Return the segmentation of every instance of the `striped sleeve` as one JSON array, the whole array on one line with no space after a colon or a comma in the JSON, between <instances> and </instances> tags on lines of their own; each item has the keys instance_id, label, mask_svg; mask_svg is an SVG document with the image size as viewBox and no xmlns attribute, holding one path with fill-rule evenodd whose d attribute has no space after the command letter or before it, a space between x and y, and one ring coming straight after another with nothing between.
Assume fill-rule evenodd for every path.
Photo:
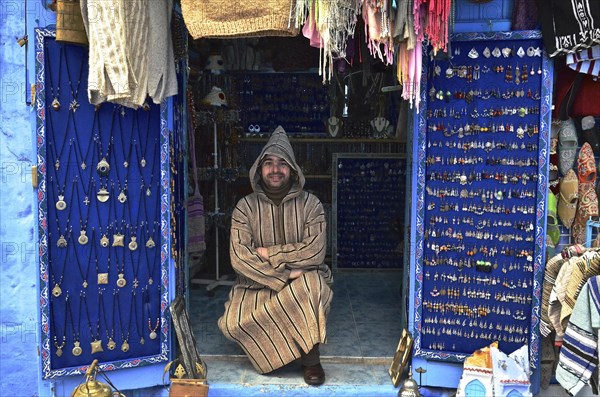
<instances>
[{"instance_id":1,"label":"striped sleeve","mask_svg":"<svg viewBox=\"0 0 600 397\"><path fill-rule=\"evenodd\" d=\"M597 278L592 278L583 287L580 295L576 302L565 333L556 372L556 379L571 395L575 395L586 385L591 381L592 374L598 365L598 347L597 328L600 317L597 304L599 292Z\"/></svg>"},{"instance_id":2,"label":"striped sleeve","mask_svg":"<svg viewBox=\"0 0 600 397\"><path fill-rule=\"evenodd\" d=\"M249 221L250 208L247 204L246 199L242 199L238 204L232 213L230 247L230 257L232 266L235 272L258 283L276 291L280 291L286 284L290 271L283 266L274 266L268 261L263 260L258 254L255 246Z\"/></svg>"},{"instance_id":3,"label":"striped sleeve","mask_svg":"<svg viewBox=\"0 0 600 397\"><path fill-rule=\"evenodd\" d=\"M299 242L280 245L276 245L268 247L269 260L276 269L282 265L289 269L315 270L320 268L324 261L326 254L326 238L327 240L325 214L324 209L319 199L311 194L306 195L306 201L303 206L306 214L302 234L303 238Z\"/></svg>"}]
</instances>

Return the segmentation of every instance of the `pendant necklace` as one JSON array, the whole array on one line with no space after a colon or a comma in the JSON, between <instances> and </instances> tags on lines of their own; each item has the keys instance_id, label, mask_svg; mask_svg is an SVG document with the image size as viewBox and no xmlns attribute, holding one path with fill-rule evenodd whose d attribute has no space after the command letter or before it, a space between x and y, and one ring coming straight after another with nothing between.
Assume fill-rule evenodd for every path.
<instances>
[{"instance_id":1,"label":"pendant necklace","mask_svg":"<svg viewBox=\"0 0 600 397\"><path fill-rule=\"evenodd\" d=\"M108 207L108 212L107 217L103 218L100 212L100 206L96 203L96 209L98 220L98 225L100 237L100 246L104 248L108 248L109 244L108 234L110 226L111 213L112 207L109 202ZM103 228L102 223L102 219L107 219L107 224L106 228Z\"/></svg>"},{"instance_id":2,"label":"pendant necklace","mask_svg":"<svg viewBox=\"0 0 600 397\"><path fill-rule=\"evenodd\" d=\"M114 340L114 324L115 306L116 308L115 301L115 293L113 290L113 300L112 321L112 325L110 333L106 315L104 301L104 296L102 290L99 291L99 296L102 314L105 325L105 330L107 338L107 347L110 351L114 350L116 346L116 342Z\"/></svg>"},{"instance_id":3,"label":"pendant necklace","mask_svg":"<svg viewBox=\"0 0 600 397\"><path fill-rule=\"evenodd\" d=\"M150 181L147 188L145 182L143 174L140 169L141 188L143 192L145 188L145 196L150 197L152 192L151 189L153 181L153 179L154 171L152 166L148 168L150 168L151 175L150 176ZM139 161L139 151L136 150L136 156Z\"/></svg>"},{"instance_id":4,"label":"pendant necklace","mask_svg":"<svg viewBox=\"0 0 600 397\"><path fill-rule=\"evenodd\" d=\"M140 335L140 344L143 345L145 344L145 340L143 336L143 332L140 331L144 329L143 324L144 315L143 314L143 307L140 302L140 306L142 307L142 312L140 317L141 323L141 328L140 325L140 321L138 321L137 299L137 295L135 289L133 292L134 318L136 326L136 330L139 337Z\"/></svg>"},{"instance_id":5,"label":"pendant necklace","mask_svg":"<svg viewBox=\"0 0 600 397\"><path fill-rule=\"evenodd\" d=\"M93 138L94 134L93 133L93 129L96 124L96 121L98 117L98 112L96 109L94 112L94 118L92 124L92 130L85 154L85 156L82 151L77 141L76 146L77 150L76 153L77 161L80 165L81 170L85 170L87 167L87 160L90 154L91 149L93 145L92 144L94 140ZM79 136L76 126L75 119L73 123L74 125L74 130L77 137ZM91 156L93 157L93 152ZM92 157L91 161L93 161Z\"/></svg>"},{"instance_id":6,"label":"pendant necklace","mask_svg":"<svg viewBox=\"0 0 600 397\"><path fill-rule=\"evenodd\" d=\"M54 111L58 111L60 108L60 102L59 102L61 83L61 71L63 47L64 46L60 45L59 54L58 75L57 80L58 78L58 85L56 89L56 96L54 90L53 75L51 67L51 61L49 55L48 48L46 47L45 59L47 62L47 70L49 79L51 95L53 99L51 105Z\"/></svg>"},{"instance_id":7,"label":"pendant necklace","mask_svg":"<svg viewBox=\"0 0 600 397\"><path fill-rule=\"evenodd\" d=\"M87 279L89 276L89 271L92 254L93 249L95 257L97 253L96 250L96 245L91 243L89 254L86 263L85 275L82 269L82 265L80 259L77 248L75 248L75 254L79 272L82 278L82 284L83 288L87 288L89 284L88 283ZM92 241L95 241L95 230L92 226Z\"/></svg>"},{"instance_id":8,"label":"pendant necklace","mask_svg":"<svg viewBox=\"0 0 600 397\"><path fill-rule=\"evenodd\" d=\"M62 185L62 189L61 189L59 180L58 175L58 171L56 171L56 184L54 185L57 191L56 194L57 198L56 201L55 206L57 210L62 211L66 209L67 205L65 201L66 187L66 181L68 177L68 170L65 170L65 181ZM69 150L67 158L67 163L68 165L71 157L72 141L69 146Z\"/></svg>"},{"instance_id":9,"label":"pendant necklace","mask_svg":"<svg viewBox=\"0 0 600 397\"><path fill-rule=\"evenodd\" d=\"M65 256L62 265L62 269L60 272L60 277L57 282L56 276L54 274L54 260L53 262L52 277L54 285L51 291L52 295L57 298L61 295L62 295L62 292L61 285L64 278L65 270L66 268L70 245L67 245L65 253Z\"/></svg>"},{"instance_id":10,"label":"pendant necklace","mask_svg":"<svg viewBox=\"0 0 600 397\"><path fill-rule=\"evenodd\" d=\"M57 330L57 326L55 316L54 304L51 301L50 306L50 312L52 324L53 342L56 349L56 356L61 357L63 353L63 349L66 344L66 338L67 316L66 309L65 312L64 324L62 340L60 344L58 342ZM68 293L65 302L67 306L69 298Z\"/></svg>"},{"instance_id":11,"label":"pendant necklace","mask_svg":"<svg viewBox=\"0 0 600 397\"><path fill-rule=\"evenodd\" d=\"M80 331L81 323L80 325L81 317L81 308L82 304L79 305L78 310L78 318L76 322L74 319L70 303L67 295L66 306L68 309L66 309L65 317L68 314L70 317L72 328L72 333L74 341L74 346L71 353L75 356L78 356L82 354L82 349L80 346ZM77 325L77 329L76 327L75 323Z\"/></svg>"},{"instance_id":12,"label":"pendant necklace","mask_svg":"<svg viewBox=\"0 0 600 397\"><path fill-rule=\"evenodd\" d=\"M58 171L60 167L60 159L62 158L67 140L68 128L70 113L67 117L67 121L64 133L63 132L64 139L60 147L60 151L57 153L57 146L56 139L57 135L60 135L54 127L52 113L48 113L48 125L51 127L48 129L52 131L52 140L48 140L48 144L54 158L54 166L56 171Z\"/></svg>"},{"instance_id":13,"label":"pendant necklace","mask_svg":"<svg viewBox=\"0 0 600 397\"><path fill-rule=\"evenodd\" d=\"M127 282L125 278L125 263L124 258L125 254L123 251L123 257L121 261L121 267L119 267L119 259L117 254L115 251L115 258L117 266L118 278L116 282L116 283L119 288L122 288L126 286Z\"/></svg>"},{"instance_id":14,"label":"pendant necklace","mask_svg":"<svg viewBox=\"0 0 600 397\"><path fill-rule=\"evenodd\" d=\"M133 303L130 307L129 322L127 327L126 334L124 329L123 312L122 313L120 299L118 299L117 302L118 305L119 319L121 331L121 338L123 342L120 349L124 352L128 352L130 345L129 347L128 341L130 334L131 321L133 308ZM117 293L117 297L120 295Z\"/></svg>"},{"instance_id":15,"label":"pendant necklace","mask_svg":"<svg viewBox=\"0 0 600 397\"><path fill-rule=\"evenodd\" d=\"M122 123L122 118L119 118L120 134L121 138L121 142L123 150L123 166L128 169L129 163L129 159L131 159L132 149L135 143L135 139L133 138L133 134L134 128L139 117L137 111L135 114L135 118L132 118L132 123L130 132L129 139L125 139L124 129ZM126 142L129 143L127 151L126 148Z\"/></svg>"},{"instance_id":16,"label":"pendant necklace","mask_svg":"<svg viewBox=\"0 0 600 397\"><path fill-rule=\"evenodd\" d=\"M70 236L72 229L70 223L70 214L65 215L67 218L65 228L63 229L60 224L59 218L58 214L60 213L56 212L56 224L59 237L56 242L57 247L62 248L67 247L67 236L70 240ZM57 205L61 202L58 200Z\"/></svg>"},{"instance_id":17,"label":"pendant necklace","mask_svg":"<svg viewBox=\"0 0 600 397\"><path fill-rule=\"evenodd\" d=\"M131 250L129 252L130 263L131 261L132 265L132 266L134 278L132 285L134 290L139 286L139 281L138 277L140 265L140 263L139 259L136 261L134 261L133 254Z\"/></svg>"},{"instance_id":18,"label":"pendant necklace","mask_svg":"<svg viewBox=\"0 0 600 397\"><path fill-rule=\"evenodd\" d=\"M118 230L117 227L118 222L115 219L114 231L117 232L113 234L113 239L112 246L115 247L124 247L124 241L125 235L121 232L125 231L123 226L125 221L123 219L121 222L121 226Z\"/></svg>"},{"instance_id":19,"label":"pendant necklace","mask_svg":"<svg viewBox=\"0 0 600 397\"><path fill-rule=\"evenodd\" d=\"M82 305L85 305L86 312L90 334L93 339L90 343L91 349L92 354L98 353L103 351L102 343L102 339L100 337L100 318L98 315L98 320L96 324L96 332L94 332L88 306L85 291L82 294ZM99 306L99 310L102 303L100 300Z\"/></svg>"},{"instance_id":20,"label":"pendant necklace","mask_svg":"<svg viewBox=\"0 0 600 397\"><path fill-rule=\"evenodd\" d=\"M108 280L110 271L110 265L111 257L110 248L109 250L107 260L107 268L106 272L100 272L99 269L99 260L97 255L95 258L95 264L97 276L97 284L100 285L104 285L108 284Z\"/></svg>"},{"instance_id":21,"label":"pendant necklace","mask_svg":"<svg viewBox=\"0 0 600 397\"><path fill-rule=\"evenodd\" d=\"M152 250L152 259L149 258L149 252L148 254L149 249L145 249L147 250L144 250L146 259L146 264L148 275L148 284L151 285L153 284L153 277L155 265L156 257L156 250Z\"/></svg>"},{"instance_id":22,"label":"pendant necklace","mask_svg":"<svg viewBox=\"0 0 600 397\"><path fill-rule=\"evenodd\" d=\"M80 68L78 78L77 84L75 89L73 89L72 79L69 67L69 59L80 59L76 57L69 57L65 53L65 63L67 71L67 76L70 89L72 98L72 100L69 105L69 110L76 112L80 105L77 101L78 92L80 85L83 69L83 62ZM66 47L65 50L66 53Z\"/></svg>"},{"instance_id":23,"label":"pendant necklace","mask_svg":"<svg viewBox=\"0 0 600 397\"><path fill-rule=\"evenodd\" d=\"M137 237L137 233L140 223L140 212L142 211L143 199L143 195L140 194L139 201L137 208L137 213L136 218L135 227L130 224L129 226L130 242L128 243L128 247L130 251L134 251L138 248ZM133 221L131 214L131 208L128 203L129 220L131 224Z\"/></svg>"},{"instance_id":24,"label":"pendant necklace","mask_svg":"<svg viewBox=\"0 0 600 397\"><path fill-rule=\"evenodd\" d=\"M110 169L110 165L108 161L110 157L111 148L113 144L113 132L115 116L115 111L113 110L110 129L107 146L106 152L104 152L103 142L102 137L102 132L100 126L100 121L98 118L98 132L95 138L96 143L98 146L98 159L100 159L96 167L97 172L101 176L108 176Z\"/></svg>"},{"instance_id":25,"label":"pendant necklace","mask_svg":"<svg viewBox=\"0 0 600 397\"><path fill-rule=\"evenodd\" d=\"M80 231L80 235L78 238L78 242L80 245L84 245L88 243L88 238L86 234L87 232L87 227L89 219L89 213L90 209L86 205L87 211L84 218L83 212L81 206L79 189L75 186L77 197L77 204L79 213Z\"/></svg>"},{"instance_id":26,"label":"pendant necklace","mask_svg":"<svg viewBox=\"0 0 600 397\"><path fill-rule=\"evenodd\" d=\"M117 197L117 200L122 204L124 204L127 200L127 193L128 189L127 184L127 171L126 169L126 174L124 179L122 182L121 176L119 170L120 167L116 166L115 169L117 178L118 188L119 193ZM114 160L115 160L114 164L116 164L116 154L114 154ZM112 152L116 152L116 150Z\"/></svg>"},{"instance_id":27,"label":"pendant necklace","mask_svg":"<svg viewBox=\"0 0 600 397\"><path fill-rule=\"evenodd\" d=\"M150 339L153 340L157 338L157 332L156 332L160 324L160 316L159 318L158 316L155 324L153 328L152 326L150 314L150 298L148 289L146 289L145 294L146 294L145 299L147 309L148 319L148 328L150 332L149 335Z\"/></svg>"}]
</instances>

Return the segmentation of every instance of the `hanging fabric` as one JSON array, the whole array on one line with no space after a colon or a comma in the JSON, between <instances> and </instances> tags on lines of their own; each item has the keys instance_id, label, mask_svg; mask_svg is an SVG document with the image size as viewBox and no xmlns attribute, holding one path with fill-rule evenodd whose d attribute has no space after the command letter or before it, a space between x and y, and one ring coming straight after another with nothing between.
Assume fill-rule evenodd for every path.
<instances>
[{"instance_id":1,"label":"hanging fabric","mask_svg":"<svg viewBox=\"0 0 600 397\"><path fill-rule=\"evenodd\" d=\"M248 0L235 2L235 4L221 0L181 0L181 7L185 22L191 36L195 39L206 37L215 38L231 38L277 36L296 36L299 31L294 22L295 18L295 8L289 0L270 0L256 1Z\"/></svg>"},{"instance_id":2,"label":"hanging fabric","mask_svg":"<svg viewBox=\"0 0 600 397\"><path fill-rule=\"evenodd\" d=\"M88 38L83 24L81 8L79 0L57 0L56 5L56 41L71 44L88 46Z\"/></svg>"}]
</instances>

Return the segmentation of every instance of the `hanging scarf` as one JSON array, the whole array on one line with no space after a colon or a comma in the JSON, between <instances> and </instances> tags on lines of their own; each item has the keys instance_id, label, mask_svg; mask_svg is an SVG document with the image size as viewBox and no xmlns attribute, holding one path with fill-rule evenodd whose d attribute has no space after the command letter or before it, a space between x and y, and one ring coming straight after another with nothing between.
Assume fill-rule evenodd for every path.
<instances>
[{"instance_id":1,"label":"hanging scarf","mask_svg":"<svg viewBox=\"0 0 600 397\"><path fill-rule=\"evenodd\" d=\"M387 0L368 0L363 3L362 11L362 15L365 25L365 35L367 42L367 46L372 56L378 58L387 65L393 64L394 58L394 48L390 18L390 12L389 14L390 5Z\"/></svg>"}]
</instances>

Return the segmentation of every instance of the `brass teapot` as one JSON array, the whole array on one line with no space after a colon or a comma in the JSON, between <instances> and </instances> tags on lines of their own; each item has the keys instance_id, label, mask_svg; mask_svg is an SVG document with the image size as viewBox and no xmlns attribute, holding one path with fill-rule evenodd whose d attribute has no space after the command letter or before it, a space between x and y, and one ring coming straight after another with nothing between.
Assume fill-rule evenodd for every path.
<instances>
[{"instance_id":1,"label":"brass teapot","mask_svg":"<svg viewBox=\"0 0 600 397\"><path fill-rule=\"evenodd\" d=\"M79 384L75 389L71 395L71 397L107 397L120 396L125 397L120 393L112 390L110 386L97 380L96 377L98 370L98 360L95 359L87 370L85 375L86 377L85 383Z\"/></svg>"}]
</instances>

